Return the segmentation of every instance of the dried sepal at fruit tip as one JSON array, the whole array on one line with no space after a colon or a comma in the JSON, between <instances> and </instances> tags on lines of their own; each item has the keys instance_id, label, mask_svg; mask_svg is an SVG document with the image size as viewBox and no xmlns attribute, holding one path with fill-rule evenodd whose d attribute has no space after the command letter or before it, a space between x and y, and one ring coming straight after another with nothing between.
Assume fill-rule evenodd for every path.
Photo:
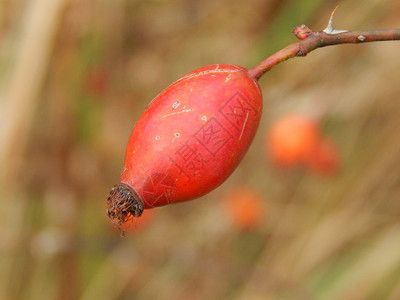
<instances>
[{"instance_id":1,"label":"dried sepal at fruit tip","mask_svg":"<svg viewBox=\"0 0 400 300\"><path fill-rule=\"evenodd\" d=\"M141 218L137 218L132 215L128 217L128 221L121 225L122 226L118 229L122 231L122 233L134 231L137 233L144 230L149 228L152 224L153 223L156 212L156 210L152 209L145 209L140 217Z\"/></svg>"},{"instance_id":2,"label":"dried sepal at fruit tip","mask_svg":"<svg viewBox=\"0 0 400 300\"><path fill-rule=\"evenodd\" d=\"M143 202L134 190L130 187L122 183L117 183L111 190L107 198L107 207L106 211L109 218L110 218L113 225L124 232L120 227L126 223L133 222L134 218L138 218L142 215L144 208Z\"/></svg>"}]
</instances>

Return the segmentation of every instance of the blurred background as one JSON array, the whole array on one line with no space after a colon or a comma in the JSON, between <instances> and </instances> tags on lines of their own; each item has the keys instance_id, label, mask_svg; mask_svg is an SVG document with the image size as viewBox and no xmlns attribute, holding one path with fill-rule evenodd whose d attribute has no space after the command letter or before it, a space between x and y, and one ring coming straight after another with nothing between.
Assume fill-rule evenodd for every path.
<instances>
[{"instance_id":1,"label":"blurred background","mask_svg":"<svg viewBox=\"0 0 400 300\"><path fill-rule=\"evenodd\" d=\"M291 31L293 27L304 23L316 31L325 28L332 9L340 4L334 20L334 28L356 30L400 27L400 2L395 0L249 0L172 0L1 0L0 8L0 299L400 299L400 42L384 42L361 45L343 45L316 50L304 58L295 58L277 66L259 80L264 96L263 118L253 144L237 170L221 187L198 200L151 210L124 239L109 223L105 213L105 199L111 187L118 181L126 144L134 123L151 99L179 77L201 66L217 63L235 64L250 68L274 52L296 40ZM314 114L317 109L323 116L319 127L323 135L335 142L341 166L335 173L322 176L303 168L279 169L269 159L265 139L271 124L285 114L295 112ZM258 200L235 215L232 200L238 193Z\"/></svg>"}]
</instances>

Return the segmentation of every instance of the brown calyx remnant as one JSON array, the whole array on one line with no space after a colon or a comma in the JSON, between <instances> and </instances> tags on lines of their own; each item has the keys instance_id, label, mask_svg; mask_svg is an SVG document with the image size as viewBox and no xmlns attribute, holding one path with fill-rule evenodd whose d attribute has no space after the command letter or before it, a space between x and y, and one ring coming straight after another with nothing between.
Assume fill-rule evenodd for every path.
<instances>
[{"instance_id":1,"label":"brown calyx remnant","mask_svg":"<svg viewBox=\"0 0 400 300\"><path fill-rule=\"evenodd\" d=\"M144 209L143 202L133 188L123 183L117 183L111 190L107 198L107 207L106 211L108 216L112 221L113 225L124 232L125 231L120 227L129 221L130 223L133 219L141 216Z\"/></svg>"}]
</instances>

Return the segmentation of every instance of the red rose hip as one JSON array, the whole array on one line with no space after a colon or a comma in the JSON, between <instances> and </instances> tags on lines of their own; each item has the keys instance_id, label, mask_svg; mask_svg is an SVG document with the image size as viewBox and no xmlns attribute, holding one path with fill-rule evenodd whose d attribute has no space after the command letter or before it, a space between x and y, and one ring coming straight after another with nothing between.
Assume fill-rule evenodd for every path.
<instances>
[{"instance_id":1,"label":"red rose hip","mask_svg":"<svg viewBox=\"0 0 400 300\"><path fill-rule=\"evenodd\" d=\"M111 191L107 199L107 212L114 225L120 227L132 216L139 217L144 209L195 199L213 190L225 181L238 165L253 140L260 120L262 109L262 94L257 80L248 75L248 69L238 66L221 64L203 67L189 73L171 85L153 100L139 118L131 134L126 150L120 181Z\"/></svg>"}]
</instances>

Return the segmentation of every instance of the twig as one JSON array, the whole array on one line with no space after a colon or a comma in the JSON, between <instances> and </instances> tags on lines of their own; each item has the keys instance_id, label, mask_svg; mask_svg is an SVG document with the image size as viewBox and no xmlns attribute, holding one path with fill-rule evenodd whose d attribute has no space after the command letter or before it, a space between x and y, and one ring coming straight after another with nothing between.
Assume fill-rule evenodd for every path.
<instances>
[{"instance_id":1,"label":"twig","mask_svg":"<svg viewBox=\"0 0 400 300\"><path fill-rule=\"evenodd\" d=\"M340 30L338 34L331 26L332 23L331 18L327 28L331 30L328 30L315 32L309 29L305 24L294 28L293 32L300 41L292 44L278 51L257 65L253 68L249 70L249 75L257 80L274 66L293 57L300 57L305 56L312 51L318 48L335 45L346 44L355 44L380 41L400 40L400 28L394 29L371 30L365 31L350 31Z\"/></svg>"}]
</instances>

